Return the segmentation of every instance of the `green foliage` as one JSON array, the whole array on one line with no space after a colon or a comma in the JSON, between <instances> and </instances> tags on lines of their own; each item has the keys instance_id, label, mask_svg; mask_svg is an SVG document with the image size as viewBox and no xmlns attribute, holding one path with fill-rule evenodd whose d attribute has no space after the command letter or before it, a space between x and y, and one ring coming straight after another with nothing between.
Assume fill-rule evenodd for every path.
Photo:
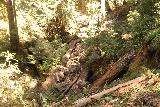
<instances>
[{"instance_id":1,"label":"green foliage","mask_svg":"<svg viewBox=\"0 0 160 107\"><path fill-rule=\"evenodd\" d=\"M159 2L155 0L127 0L127 4L128 2L131 7L130 10L127 15L127 19L123 18L125 19L122 21L118 19L113 19L113 21L111 29L107 32L101 33L98 37L98 41L97 38L91 38L90 40L86 40L89 42L86 44L90 44L90 46L97 46L98 43L99 45L101 50L107 54L114 56L117 56L122 54L128 50L132 49L131 48L140 46L144 43L147 43L152 41L153 40L155 41L151 42L155 45L158 43L159 33L159 13L158 13L160 10L158 3L159 5ZM128 34L132 37L127 40L123 39L123 34ZM122 18L126 16L123 16L119 18ZM153 42L155 42L157 43L153 43ZM122 11L123 12L126 10Z\"/></svg>"},{"instance_id":2,"label":"green foliage","mask_svg":"<svg viewBox=\"0 0 160 107\"><path fill-rule=\"evenodd\" d=\"M100 12L100 2L96 0L77 1L73 0L41 0L37 1L27 0L16 0L17 19L17 23L19 30L20 41L25 43L26 42L35 42L31 46L27 47L28 54L27 58L29 62L33 64L37 64L41 71L48 72L52 71L57 65L61 64L61 58L66 52L68 48L68 44L62 42L63 35L57 35L60 33L60 29L63 25L66 31L70 33L71 35L75 35L82 38L84 45L87 46L88 50L92 49L93 54L94 49L100 49L101 55L105 54L116 59L123 54L124 54L132 48L140 46L144 43L151 42L152 47L159 50L160 42L160 2L157 0L126 0L127 4L124 3L118 11L115 9L110 13L109 11L107 15L107 21L112 24L107 24L107 31L101 31L101 25L103 22L99 16ZM18 61L14 58L14 54L8 52L4 52L0 55L1 61L5 58L5 62L0 64L0 105L5 104L8 106L18 105L22 106L27 105L23 98L23 96L28 89L28 85L32 80L29 76L21 75L21 72L18 67ZM0 51L6 50L9 46L9 42L7 28L8 27L6 10L4 6L0 3L0 10L2 10L0 14ZM53 96L44 95L43 100L44 106L48 106L48 102L52 102ZM130 74L124 75L130 79L137 76L137 74ZM48 36L53 37L51 41L47 41L44 37ZM100 71L99 66L97 68L93 67L96 72L94 75ZM57 92L54 89L52 93L58 96ZM49 25L52 24L50 30L46 29ZM122 37L125 35L131 36L127 38ZM57 16L60 20L56 22ZM112 19L108 19L113 15ZM127 9L124 9L126 5ZM121 80L117 80L116 83ZM58 30L55 28L59 28Z\"/></svg>"},{"instance_id":3,"label":"green foliage","mask_svg":"<svg viewBox=\"0 0 160 107\"><path fill-rule=\"evenodd\" d=\"M15 59L14 54L10 53L8 51L6 52L2 52L0 55L0 57L4 57L5 58L5 62L4 63L0 63L0 106L12 106L17 105L15 106L21 105L21 107L24 103L23 99L24 89L27 86L27 81L26 80L27 76L21 77L19 75L21 72L18 67L18 61ZM14 63L10 61L13 61L14 59ZM25 82L26 84L24 84Z\"/></svg>"},{"instance_id":4,"label":"green foliage","mask_svg":"<svg viewBox=\"0 0 160 107\"><path fill-rule=\"evenodd\" d=\"M154 30L155 28L156 30L158 26L159 28L159 23L156 22L157 18L160 15L157 12L159 11L158 7L156 5L157 1L155 0L139 0L136 5L134 9L135 10L130 11L128 15L128 23L131 29L132 34L133 38L133 44L135 44L140 45L143 41L143 43L148 42L146 39L147 38L151 38L149 37L153 38L154 33L153 36L150 31Z\"/></svg>"},{"instance_id":5,"label":"green foliage","mask_svg":"<svg viewBox=\"0 0 160 107\"><path fill-rule=\"evenodd\" d=\"M0 42L0 52L2 52L8 50L9 50L10 42L9 44L9 39L8 34L7 36L5 32L7 31L1 31L2 35L1 33ZM3 33L4 33L4 34L3 35Z\"/></svg>"},{"instance_id":6,"label":"green foliage","mask_svg":"<svg viewBox=\"0 0 160 107\"><path fill-rule=\"evenodd\" d=\"M131 6L126 16L118 17L123 19L124 20L116 19L112 19L112 24L111 29L110 29L106 32L99 33L97 37L92 37L85 40L85 45L86 43L88 47L94 47L99 46L100 49L106 54L108 54L112 56L118 56L131 49L132 48L141 46L143 43L147 43L152 42L152 44L156 45L156 43L158 47L159 35L159 27L160 23L159 22L159 18L160 6L158 1L156 0L127 0L128 5ZM131 37L128 39L123 39L123 35L127 35L126 34L130 35ZM121 14L122 13L127 13L126 10L122 10ZM100 26L95 26L98 28ZM98 29L95 30L99 32ZM115 13L116 15L116 10ZM128 18L123 18L126 17Z\"/></svg>"},{"instance_id":7,"label":"green foliage","mask_svg":"<svg viewBox=\"0 0 160 107\"><path fill-rule=\"evenodd\" d=\"M151 46L158 50L160 50L159 45L160 47L160 28L156 29L152 31L150 31L146 39L146 40L150 41L148 40L152 40L152 42Z\"/></svg>"},{"instance_id":8,"label":"green foliage","mask_svg":"<svg viewBox=\"0 0 160 107\"><path fill-rule=\"evenodd\" d=\"M122 39L123 38L120 38L116 36L103 34L102 35L100 39L102 42L100 42L100 47L101 45L102 50L104 50L104 52L108 53L112 56L118 56L125 53L122 52L125 52L130 49L131 44L129 44L131 43L127 41Z\"/></svg>"},{"instance_id":9,"label":"green foliage","mask_svg":"<svg viewBox=\"0 0 160 107\"><path fill-rule=\"evenodd\" d=\"M93 49L98 46L102 52L102 54L105 54L116 58L117 57L123 54L125 54L123 53L131 49L132 45L131 47L131 42L129 41L127 41L121 38L115 33L111 34L113 33L102 32L98 37L95 37L87 39L84 42L86 46L87 44L87 46L92 48Z\"/></svg>"},{"instance_id":10,"label":"green foliage","mask_svg":"<svg viewBox=\"0 0 160 107\"><path fill-rule=\"evenodd\" d=\"M31 88L35 87L37 80L33 79L28 75L26 74L22 74L18 67L18 60L15 59L15 54L9 53L8 51L6 52L2 52L0 55L0 57L5 59L5 61L4 63L0 63L0 106L4 106L5 104L5 107L13 106L14 107L34 107L36 102L32 101L29 101L29 99L26 99L26 94L29 95L28 90L33 89ZM32 98L34 101L35 97L35 96L33 96ZM31 92L30 94L32 94Z\"/></svg>"},{"instance_id":11,"label":"green foliage","mask_svg":"<svg viewBox=\"0 0 160 107\"><path fill-rule=\"evenodd\" d=\"M33 53L33 57L31 58L30 56L30 60L31 62L34 61L32 62L37 61L42 61L42 64L39 64L39 67L41 71L47 71L47 72L51 70L52 70L52 68L59 64L60 64L61 60L61 58L65 53L67 49L67 46L63 44L62 45L62 40L60 38L56 38L58 39L55 39L51 42L46 41L42 40L36 40L35 46L29 48L29 50ZM36 62L34 63L38 63L40 62Z\"/></svg>"}]
</instances>

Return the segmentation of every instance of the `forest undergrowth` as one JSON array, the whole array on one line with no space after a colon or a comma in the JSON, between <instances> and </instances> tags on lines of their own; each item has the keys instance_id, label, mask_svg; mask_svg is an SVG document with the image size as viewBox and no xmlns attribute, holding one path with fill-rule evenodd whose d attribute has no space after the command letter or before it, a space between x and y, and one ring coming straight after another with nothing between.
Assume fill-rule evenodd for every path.
<instances>
[{"instance_id":1,"label":"forest undergrowth","mask_svg":"<svg viewBox=\"0 0 160 107\"><path fill-rule=\"evenodd\" d=\"M0 107L145 107L160 107L160 2L157 0L101 0L101 2L97 0L80 0L76 1L70 0L64 0L54 1L46 0L32 1L28 0L24 1L18 0L0 0L0 69Z\"/></svg>"}]
</instances>

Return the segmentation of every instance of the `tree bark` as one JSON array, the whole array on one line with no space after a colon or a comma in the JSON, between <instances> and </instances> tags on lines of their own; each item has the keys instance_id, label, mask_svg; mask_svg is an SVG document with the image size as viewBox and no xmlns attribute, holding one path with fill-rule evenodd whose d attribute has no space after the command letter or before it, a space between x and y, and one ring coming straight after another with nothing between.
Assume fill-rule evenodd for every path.
<instances>
[{"instance_id":1,"label":"tree bark","mask_svg":"<svg viewBox=\"0 0 160 107\"><path fill-rule=\"evenodd\" d=\"M147 55L148 51L148 45L143 45L138 51L138 52L132 63L129 65L129 71L134 71L138 70L139 66L141 66L141 63L142 65Z\"/></svg>"},{"instance_id":2,"label":"tree bark","mask_svg":"<svg viewBox=\"0 0 160 107\"><path fill-rule=\"evenodd\" d=\"M15 7L14 2L14 0L7 0L6 3L8 17L9 25L9 29L10 39L10 43L11 47L10 45L10 51L14 53L17 53L18 55L19 51L19 42L18 29L16 19L16 13L14 5Z\"/></svg>"},{"instance_id":3,"label":"tree bark","mask_svg":"<svg viewBox=\"0 0 160 107\"><path fill-rule=\"evenodd\" d=\"M98 100L105 95L112 92L117 90L123 87L125 87L130 86L134 84L134 85L146 80L147 78L142 76L140 77L139 77L135 79L129 81L118 85L111 88L105 90L96 94L92 95L88 97L78 99L78 100L73 103L72 107L82 107L93 102L94 101Z\"/></svg>"},{"instance_id":4,"label":"tree bark","mask_svg":"<svg viewBox=\"0 0 160 107\"><path fill-rule=\"evenodd\" d=\"M127 53L123 56L116 62L111 65L108 70L107 69L104 75L103 75L93 83L91 88L93 89L98 87L104 84L105 83L107 83L113 80L120 72L121 70L122 72L122 69L126 66L128 66L131 61L135 56L135 50L132 50L128 53Z\"/></svg>"}]
</instances>

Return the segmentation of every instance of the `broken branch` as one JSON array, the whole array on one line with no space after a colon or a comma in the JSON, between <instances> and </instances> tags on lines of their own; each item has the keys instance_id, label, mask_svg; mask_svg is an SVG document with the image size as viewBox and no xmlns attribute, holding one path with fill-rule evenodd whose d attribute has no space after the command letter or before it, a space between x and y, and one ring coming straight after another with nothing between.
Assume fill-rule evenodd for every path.
<instances>
[{"instance_id":1,"label":"broken branch","mask_svg":"<svg viewBox=\"0 0 160 107\"><path fill-rule=\"evenodd\" d=\"M83 98L79 99L73 103L72 107L81 107L86 105L87 104L91 103L91 102L99 99L105 95L114 91L118 90L120 88L128 86L133 84L137 84L147 79L146 77L142 76L140 77L139 77L130 81L129 81L125 83L120 84L111 88L105 90L101 92L88 97Z\"/></svg>"}]
</instances>

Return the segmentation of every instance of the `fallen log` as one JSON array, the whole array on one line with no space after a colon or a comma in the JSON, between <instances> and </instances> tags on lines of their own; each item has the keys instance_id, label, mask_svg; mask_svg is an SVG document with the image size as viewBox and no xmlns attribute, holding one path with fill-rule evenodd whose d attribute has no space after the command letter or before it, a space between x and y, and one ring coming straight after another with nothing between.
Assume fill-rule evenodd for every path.
<instances>
[{"instance_id":1,"label":"fallen log","mask_svg":"<svg viewBox=\"0 0 160 107\"><path fill-rule=\"evenodd\" d=\"M132 50L128 53L127 53L123 56L116 62L111 65L107 71L106 70L104 75L103 75L92 84L91 89L97 88L98 87L104 84L105 83L107 83L113 80L120 72L121 71L122 71L125 66L128 66L132 59L136 56L135 53L136 53L135 50Z\"/></svg>"},{"instance_id":2,"label":"fallen log","mask_svg":"<svg viewBox=\"0 0 160 107\"><path fill-rule=\"evenodd\" d=\"M138 52L132 63L129 65L129 71L133 71L137 70L139 66L143 63L148 53L148 47L149 49L148 45L143 45L138 51Z\"/></svg>"},{"instance_id":3,"label":"fallen log","mask_svg":"<svg viewBox=\"0 0 160 107\"><path fill-rule=\"evenodd\" d=\"M88 97L83 98L79 99L73 103L71 107L81 107L86 105L87 104L93 103L91 102L97 100L98 100L105 95L112 92L117 90L123 87L125 87L135 84L137 84L147 79L146 77L142 76L140 77L139 77L135 79L129 81L125 83L120 84L111 88L105 90L101 92Z\"/></svg>"}]
</instances>

